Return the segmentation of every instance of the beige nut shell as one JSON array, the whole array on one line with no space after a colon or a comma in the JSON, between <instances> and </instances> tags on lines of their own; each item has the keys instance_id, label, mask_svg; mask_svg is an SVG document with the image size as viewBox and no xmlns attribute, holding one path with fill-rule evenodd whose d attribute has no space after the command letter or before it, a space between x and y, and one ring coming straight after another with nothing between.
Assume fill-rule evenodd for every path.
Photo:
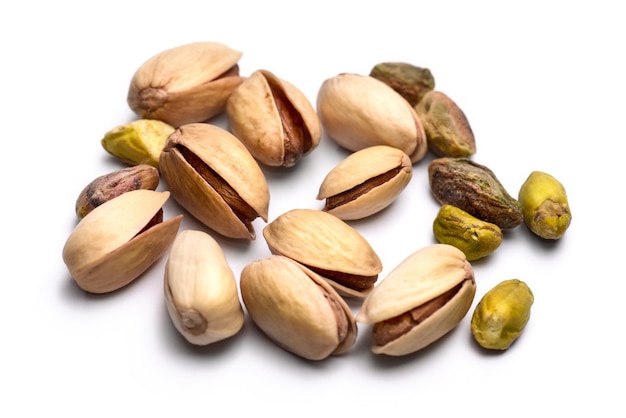
<instances>
[{"instance_id":1,"label":"beige nut shell","mask_svg":"<svg viewBox=\"0 0 626 418\"><path fill-rule=\"evenodd\" d=\"M344 353L350 349L356 341L357 329L353 314L348 306L328 283L316 274L298 263L284 256L275 255L251 262L241 271L240 284L242 297L247 310L253 320L269 338L288 351L310 360L321 360L330 356ZM340 339L341 332L338 327L337 308L341 311L348 328L342 332L346 334Z\"/></svg>"},{"instance_id":2,"label":"beige nut shell","mask_svg":"<svg viewBox=\"0 0 626 418\"><path fill-rule=\"evenodd\" d=\"M206 226L227 237L245 239L254 239L256 235L252 223L244 223L226 202L223 197L200 176L195 168L186 161L177 148L181 146L186 148L199 158L222 178L263 220L267 221L269 202L269 190L264 174L256 161L242 143L228 131L215 125L203 123L195 123L181 126L168 138L160 159L160 170L164 180L176 201Z\"/></svg>"},{"instance_id":3,"label":"beige nut shell","mask_svg":"<svg viewBox=\"0 0 626 418\"><path fill-rule=\"evenodd\" d=\"M269 70L256 70L233 92L227 103L226 109L231 131L242 141L257 160L266 165L292 167L302 157L307 155L318 146L321 135L319 119L314 108L302 91L287 81L279 78ZM293 135L299 139L293 144L289 143Z\"/></svg>"},{"instance_id":4,"label":"beige nut shell","mask_svg":"<svg viewBox=\"0 0 626 418\"><path fill-rule=\"evenodd\" d=\"M197 230L186 230L179 233L172 244L164 274L164 290L167 309L175 328L191 343L197 345L207 345L233 336L242 328L244 321L244 314L239 298L237 283L233 272L220 246L215 239L205 232Z\"/></svg>"},{"instance_id":5,"label":"beige nut shell","mask_svg":"<svg viewBox=\"0 0 626 418\"><path fill-rule=\"evenodd\" d=\"M374 77L350 73L343 73L325 80L318 91L317 102L317 111L322 127L331 138L342 147L352 151L356 151L374 145L388 145L400 149L408 155L414 163L422 159L427 151L426 135L422 124L415 110L401 95L386 84Z\"/></svg>"},{"instance_id":6,"label":"beige nut shell","mask_svg":"<svg viewBox=\"0 0 626 418\"><path fill-rule=\"evenodd\" d=\"M234 90L244 80L237 73L226 77L219 77L237 65L242 53L221 43L213 42L194 42L165 50L151 57L137 69L131 80L127 97L128 104L141 118L161 120L175 127L190 123L206 121L224 110L227 100Z\"/></svg>"},{"instance_id":7,"label":"beige nut shell","mask_svg":"<svg viewBox=\"0 0 626 418\"><path fill-rule=\"evenodd\" d=\"M421 305L461 284L459 292L441 308L405 334L383 346L372 345L372 351L377 354L384 354L396 356L405 355L422 349L451 331L463 318L468 312L474 297L476 288L473 269L461 251L451 245L443 244L434 244L422 248L408 256L383 279L365 299L356 317L358 322L373 324L393 318Z\"/></svg>"},{"instance_id":8,"label":"beige nut shell","mask_svg":"<svg viewBox=\"0 0 626 418\"><path fill-rule=\"evenodd\" d=\"M362 149L351 154L334 167L326 176L322 182L317 196L318 200L328 199L334 196L353 191L354 193L353 199L333 208L324 210L344 220L354 220L363 218L379 212L389 206L406 187L412 178L412 166L409 156L399 149L385 145L379 145ZM400 169L393 177L371 187L369 183L374 182L376 178L398 169Z\"/></svg>"},{"instance_id":9,"label":"beige nut shell","mask_svg":"<svg viewBox=\"0 0 626 418\"><path fill-rule=\"evenodd\" d=\"M143 229L168 200L171 193L140 189L127 192L98 206L80 221L68 238L63 248L62 257L70 273L80 287L86 291L93 293L108 293L123 287L137 278L162 255L174 239L182 219L182 214L153 226L147 230L140 233Z\"/></svg>"}]
</instances>

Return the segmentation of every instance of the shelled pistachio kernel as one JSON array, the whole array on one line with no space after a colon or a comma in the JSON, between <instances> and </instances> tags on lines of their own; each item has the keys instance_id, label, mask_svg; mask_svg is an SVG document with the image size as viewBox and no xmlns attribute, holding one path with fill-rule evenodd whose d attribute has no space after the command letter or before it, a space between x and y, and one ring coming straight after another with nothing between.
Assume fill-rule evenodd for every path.
<instances>
[{"instance_id":1,"label":"shelled pistachio kernel","mask_svg":"<svg viewBox=\"0 0 626 418\"><path fill-rule=\"evenodd\" d=\"M81 219L89 213L96 207L109 200L126 192L139 189L156 190L159 183L159 174L157 169L151 165L143 164L128 167L111 172L98 177L90 182L81 192L78 197L75 204L75 211L78 218Z\"/></svg>"},{"instance_id":2,"label":"shelled pistachio kernel","mask_svg":"<svg viewBox=\"0 0 626 418\"><path fill-rule=\"evenodd\" d=\"M114 128L107 132L101 140L102 147L109 153L124 162L131 165L146 164L158 168L159 162L160 154L166 141L170 134L174 132L174 128L166 123L158 120L140 119Z\"/></svg>"},{"instance_id":3,"label":"shelled pistachio kernel","mask_svg":"<svg viewBox=\"0 0 626 418\"><path fill-rule=\"evenodd\" d=\"M324 211L334 215L343 220L352 220L364 218L381 211L390 205L406 187L412 178L412 164L408 155L396 148L384 145L379 145L362 149L351 154L334 167L326 176L320 186L317 199L321 200L325 199Z\"/></svg>"},{"instance_id":4,"label":"shelled pistachio kernel","mask_svg":"<svg viewBox=\"0 0 626 418\"><path fill-rule=\"evenodd\" d=\"M390 86L409 102L412 106L416 106L425 94L435 88L435 81L431 71L427 68L417 66L404 62L384 62L376 65L370 70L370 76L375 78Z\"/></svg>"},{"instance_id":5,"label":"shelled pistachio kernel","mask_svg":"<svg viewBox=\"0 0 626 418\"><path fill-rule=\"evenodd\" d=\"M452 205L443 204L440 208L433 223L433 232L436 239L440 243L453 245L464 253L469 261L478 260L492 253L499 247L502 242L503 236L501 229L495 224L481 220L471 215L463 210Z\"/></svg>"},{"instance_id":6,"label":"shelled pistachio kernel","mask_svg":"<svg viewBox=\"0 0 626 418\"><path fill-rule=\"evenodd\" d=\"M555 178L551 175L540 171L533 171L521 187L519 193L518 199L521 205L525 223L532 232L542 238L555 240L561 238L569 227L572 219L572 216L564 186Z\"/></svg>"},{"instance_id":7,"label":"shelled pistachio kernel","mask_svg":"<svg viewBox=\"0 0 626 418\"><path fill-rule=\"evenodd\" d=\"M476 341L484 348L498 350L506 350L519 337L529 320L531 308L534 301L534 295L526 283L516 279L501 281L483 296L475 308L471 321L471 331Z\"/></svg>"}]
</instances>

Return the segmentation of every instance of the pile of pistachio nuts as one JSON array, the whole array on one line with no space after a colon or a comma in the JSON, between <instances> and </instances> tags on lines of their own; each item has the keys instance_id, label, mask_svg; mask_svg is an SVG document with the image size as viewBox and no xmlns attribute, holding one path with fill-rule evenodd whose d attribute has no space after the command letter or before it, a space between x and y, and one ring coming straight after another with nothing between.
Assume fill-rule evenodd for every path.
<instances>
[{"instance_id":1,"label":"pile of pistachio nuts","mask_svg":"<svg viewBox=\"0 0 626 418\"><path fill-rule=\"evenodd\" d=\"M474 161L475 139L466 115L448 95L437 90L430 70L399 61L376 64L368 74L341 73L322 82L314 106L297 87L264 68L242 77L238 63L242 53L218 42L197 42L168 49L146 60L131 78L127 102L139 119L109 130L100 141L104 149L126 165L90 181L76 198L75 215L80 219L64 245L62 257L77 286L89 293L114 293L136 279L163 256L167 257L163 274L164 301L174 326L190 344L208 345L240 333L247 314L263 333L280 348L311 361L348 353L357 340L358 324L369 324L372 353L399 357L416 352L453 330L468 313L476 296L476 283L471 262L495 252L504 237L502 231L524 224L541 239L560 240L571 222L571 214L563 184L547 173L532 171L516 197L511 196L490 169ZM428 167L429 187L440 208L432 226L437 243L416 250L381 279L383 261L350 221L364 218L386 209L411 182L413 166L429 152L436 156ZM268 220L270 194L263 167L292 167L318 147L323 132L350 154L326 174L316 199L324 201L323 209L297 208ZM487 349L506 350L527 325L534 296L527 284L517 279L508 279L483 294L471 317L471 331L478 344ZM219 243L220 238L256 240L253 223L258 217L267 223L261 234L268 247L268 257L250 261L236 278ZM183 213L164 220L163 207L170 197L207 228L203 230L180 230ZM226 113L229 129L211 124L211 118ZM360 310L354 315L347 300L360 302ZM162 180L166 191L156 191Z\"/></svg>"}]
</instances>

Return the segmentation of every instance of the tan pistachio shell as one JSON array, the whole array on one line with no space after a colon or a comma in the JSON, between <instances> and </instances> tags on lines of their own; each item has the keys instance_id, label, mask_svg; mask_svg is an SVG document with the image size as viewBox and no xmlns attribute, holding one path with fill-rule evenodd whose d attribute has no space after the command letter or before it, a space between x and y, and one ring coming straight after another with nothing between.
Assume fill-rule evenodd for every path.
<instances>
[{"instance_id":1,"label":"tan pistachio shell","mask_svg":"<svg viewBox=\"0 0 626 418\"><path fill-rule=\"evenodd\" d=\"M81 288L90 293L108 293L123 287L137 278L155 262L166 250L174 239L182 219L182 214L152 226L148 230L143 230L159 212L170 196L169 192L159 192L141 189L127 192L98 206L80 221L67 239L62 252L62 257L71 275Z\"/></svg>"},{"instance_id":2,"label":"tan pistachio shell","mask_svg":"<svg viewBox=\"0 0 626 418\"><path fill-rule=\"evenodd\" d=\"M170 136L161 155L160 162L161 175L176 201L201 222L218 233L230 238L255 239L255 233L252 223L255 218L260 217L267 222L269 203L269 190L264 174L256 161L242 143L233 135L224 129L214 125L203 123L183 125ZM213 172L217 185L211 185L200 173ZM185 157L184 152L192 153L195 158L191 162Z\"/></svg>"},{"instance_id":3,"label":"tan pistachio shell","mask_svg":"<svg viewBox=\"0 0 626 418\"><path fill-rule=\"evenodd\" d=\"M239 75L238 62L243 54L226 45L215 42L194 42L165 50L151 57L137 69L131 80L127 97L129 107L142 118L161 120L175 127L194 122L203 122L222 112L230 95L243 80Z\"/></svg>"},{"instance_id":4,"label":"tan pistachio shell","mask_svg":"<svg viewBox=\"0 0 626 418\"><path fill-rule=\"evenodd\" d=\"M380 211L389 206L406 187L412 177L412 166L409 156L399 149L384 145L379 145L362 149L351 154L332 169L323 180L317 196L318 200L326 199L325 211L343 220L352 220L364 218Z\"/></svg>"},{"instance_id":5,"label":"tan pistachio shell","mask_svg":"<svg viewBox=\"0 0 626 418\"><path fill-rule=\"evenodd\" d=\"M302 91L287 81L279 78L269 70L256 70L233 92L227 103L226 110L231 130L246 146L254 157L264 165L291 167L318 146L321 136L321 130L318 116L312 105Z\"/></svg>"},{"instance_id":6,"label":"tan pistachio shell","mask_svg":"<svg viewBox=\"0 0 626 418\"><path fill-rule=\"evenodd\" d=\"M342 296L364 297L373 287L382 268L381 260L369 243L357 230L335 216L320 210L310 209L293 209L277 217L264 228L263 234L271 253L288 257L315 271L327 280Z\"/></svg>"},{"instance_id":7,"label":"tan pistachio shell","mask_svg":"<svg viewBox=\"0 0 626 418\"><path fill-rule=\"evenodd\" d=\"M357 326L350 308L334 289L320 276L298 263L284 256L274 255L269 257L251 262L241 271L240 284L243 301L250 316L257 326L272 340L284 349L309 360L322 360L331 355L345 354L354 344L357 336Z\"/></svg>"},{"instance_id":8,"label":"tan pistachio shell","mask_svg":"<svg viewBox=\"0 0 626 418\"><path fill-rule=\"evenodd\" d=\"M433 244L416 251L405 259L384 278L365 299L356 317L358 322L374 324L393 319L436 298L457 287L458 289L452 298L425 319L418 323L414 323L410 330L397 338L383 345L372 344L372 351L377 354L400 356L415 352L429 345L449 332L464 318L472 304L476 289L473 270L462 251L450 245L444 244Z\"/></svg>"},{"instance_id":9,"label":"tan pistachio shell","mask_svg":"<svg viewBox=\"0 0 626 418\"><path fill-rule=\"evenodd\" d=\"M396 91L388 85L374 77L349 73L343 73L323 81L317 96L317 111L322 127L333 140L342 147L354 152L373 145L387 145L400 149L408 155L414 164L425 156L428 148L424 128L414 108Z\"/></svg>"},{"instance_id":10,"label":"tan pistachio shell","mask_svg":"<svg viewBox=\"0 0 626 418\"><path fill-rule=\"evenodd\" d=\"M164 274L164 290L167 309L174 326L187 341L195 345L207 345L233 336L242 328L244 321L244 312L239 299L237 283L233 272L220 246L215 239L205 232L197 230L186 230L179 233L172 244Z\"/></svg>"}]
</instances>

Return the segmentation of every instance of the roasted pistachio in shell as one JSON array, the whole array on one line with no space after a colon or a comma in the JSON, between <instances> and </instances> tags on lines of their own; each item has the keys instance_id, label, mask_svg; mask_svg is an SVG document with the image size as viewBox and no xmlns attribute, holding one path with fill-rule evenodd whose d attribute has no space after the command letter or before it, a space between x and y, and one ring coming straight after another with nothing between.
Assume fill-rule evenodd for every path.
<instances>
[{"instance_id":1,"label":"roasted pistachio in shell","mask_svg":"<svg viewBox=\"0 0 626 418\"><path fill-rule=\"evenodd\" d=\"M325 205L323 210L344 220L352 220L364 218L380 211L389 206L406 187L412 177L412 164L408 155L399 149L384 145L364 148L351 154L332 169L323 180L317 196L317 200L325 200Z\"/></svg>"},{"instance_id":2,"label":"roasted pistachio in shell","mask_svg":"<svg viewBox=\"0 0 626 418\"><path fill-rule=\"evenodd\" d=\"M62 257L72 277L83 290L93 293L107 293L122 288L137 278L160 258L175 238L182 219L182 214L163 222L163 206L170 196L169 192L159 192L141 189L127 192L98 206L80 221L67 239L62 252Z\"/></svg>"},{"instance_id":3,"label":"roasted pistachio in shell","mask_svg":"<svg viewBox=\"0 0 626 418\"><path fill-rule=\"evenodd\" d=\"M462 251L470 262L483 258L492 253L498 248L502 242L503 236L501 229L495 224L480 220L459 208L451 205L442 205L439 210L433 224L433 232L435 237L439 243L452 245Z\"/></svg>"},{"instance_id":4,"label":"roasted pistachio in shell","mask_svg":"<svg viewBox=\"0 0 626 418\"><path fill-rule=\"evenodd\" d=\"M331 139L346 150L355 151L374 145L387 145L400 149L408 155L413 163L423 159L428 148L424 128L413 107L397 92L383 82L371 76L347 73L343 73L325 80L318 91L317 100L317 110L322 127Z\"/></svg>"},{"instance_id":5,"label":"roasted pistachio in shell","mask_svg":"<svg viewBox=\"0 0 626 418\"><path fill-rule=\"evenodd\" d=\"M254 157L263 164L270 166L292 167L304 156L308 155L318 146L321 136L321 130L318 116L314 108L302 91L287 81L279 78L269 70L256 70L232 93L227 103L226 110L231 130L246 146Z\"/></svg>"},{"instance_id":6,"label":"roasted pistachio in shell","mask_svg":"<svg viewBox=\"0 0 626 418\"><path fill-rule=\"evenodd\" d=\"M539 171L533 171L520 188L518 199L521 206L525 224L533 233L542 238L555 240L561 238L569 227L572 217L565 188L556 178L547 173Z\"/></svg>"},{"instance_id":7,"label":"roasted pistachio in shell","mask_svg":"<svg viewBox=\"0 0 626 418\"><path fill-rule=\"evenodd\" d=\"M471 325L471 331L476 341L484 348L496 350L507 350L520 335L530 319L531 308L534 301L534 295L526 283L518 279L509 279L501 282L488 291L481 299L477 305L472 316Z\"/></svg>"},{"instance_id":8,"label":"roasted pistachio in shell","mask_svg":"<svg viewBox=\"0 0 626 418\"><path fill-rule=\"evenodd\" d=\"M128 167L111 172L100 176L93 180L82 190L77 199L75 205L75 213L80 220L95 208L103 203L129 191L140 189L154 190L158 187L159 181L159 172L154 166L144 164Z\"/></svg>"},{"instance_id":9,"label":"roasted pistachio in shell","mask_svg":"<svg viewBox=\"0 0 626 418\"><path fill-rule=\"evenodd\" d=\"M521 207L518 201L509 194L492 170L467 158L440 157L434 160L429 164L428 171L430 188L434 197L441 205L448 204L459 208L481 220L495 224L502 229L512 229L520 225L523 221Z\"/></svg>"},{"instance_id":10,"label":"roasted pistachio in shell","mask_svg":"<svg viewBox=\"0 0 626 418\"><path fill-rule=\"evenodd\" d=\"M220 246L215 239L205 232L197 230L186 230L179 233L172 244L164 274L164 290L167 309L174 326L187 341L195 345L208 345L228 338L238 333L244 322L244 313L239 298L237 283L233 272Z\"/></svg>"},{"instance_id":11,"label":"roasted pistachio in shell","mask_svg":"<svg viewBox=\"0 0 626 418\"><path fill-rule=\"evenodd\" d=\"M116 127L107 132L101 140L101 144L107 152L124 162L131 165L142 164L147 164L157 168L159 163L160 154L168 137L175 129L168 124L159 120L153 120L141 119L122 125Z\"/></svg>"},{"instance_id":12,"label":"roasted pistachio in shell","mask_svg":"<svg viewBox=\"0 0 626 418\"><path fill-rule=\"evenodd\" d=\"M355 229L337 217L321 210L307 209L293 209L278 216L264 228L263 234L271 253L288 257L304 265L324 277L342 296L363 297L372 290L382 268L381 260L366 239Z\"/></svg>"},{"instance_id":13,"label":"roasted pistachio in shell","mask_svg":"<svg viewBox=\"0 0 626 418\"><path fill-rule=\"evenodd\" d=\"M156 54L143 63L136 71L131 80L127 97L128 106L142 118L161 120L175 127L194 122L204 122L224 111L226 103L230 95L243 80L240 76L238 62L243 54L226 45L215 42L195 42L174 47Z\"/></svg>"},{"instance_id":14,"label":"roasted pistachio in shell","mask_svg":"<svg viewBox=\"0 0 626 418\"><path fill-rule=\"evenodd\" d=\"M431 90L425 94L415 109L424 127L426 133L428 148L436 155L440 157L468 157L476 153L476 141L469 122L465 114L457 104L445 93L435 90Z\"/></svg>"},{"instance_id":15,"label":"roasted pistachio in shell","mask_svg":"<svg viewBox=\"0 0 626 418\"><path fill-rule=\"evenodd\" d=\"M463 253L455 247L445 244L434 244L416 251L405 259L383 279L365 299L356 318L358 322L373 324L371 349L376 354L383 354L393 356L402 356L418 351L439 339L456 327L470 309L476 290L473 269Z\"/></svg>"},{"instance_id":16,"label":"roasted pistachio in shell","mask_svg":"<svg viewBox=\"0 0 626 418\"><path fill-rule=\"evenodd\" d=\"M241 271L240 282L242 298L249 314L256 325L272 340L284 349L308 360L322 360L331 355L338 355L346 352L353 346L357 336L356 322L350 308L334 289L320 276L298 263L286 257L275 255L251 262Z\"/></svg>"},{"instance_id":17,"label":"roasted pistachio in shell","mask_svg":"<svg viewBox=\"0 0 626 418\"><path fill-rule=\"evenodd\" d=\"M242 143L233 135L224 129L214 125L203 123L196 123L181 126L169 138L160 157L160 169L162 177L176 201L201 222L218 233L227 237L242 239L255 239L255 233L252 223L258 216L267 221L269 202L269 191L264 174L256 161Z\"/></svg>"}]
</instances>

